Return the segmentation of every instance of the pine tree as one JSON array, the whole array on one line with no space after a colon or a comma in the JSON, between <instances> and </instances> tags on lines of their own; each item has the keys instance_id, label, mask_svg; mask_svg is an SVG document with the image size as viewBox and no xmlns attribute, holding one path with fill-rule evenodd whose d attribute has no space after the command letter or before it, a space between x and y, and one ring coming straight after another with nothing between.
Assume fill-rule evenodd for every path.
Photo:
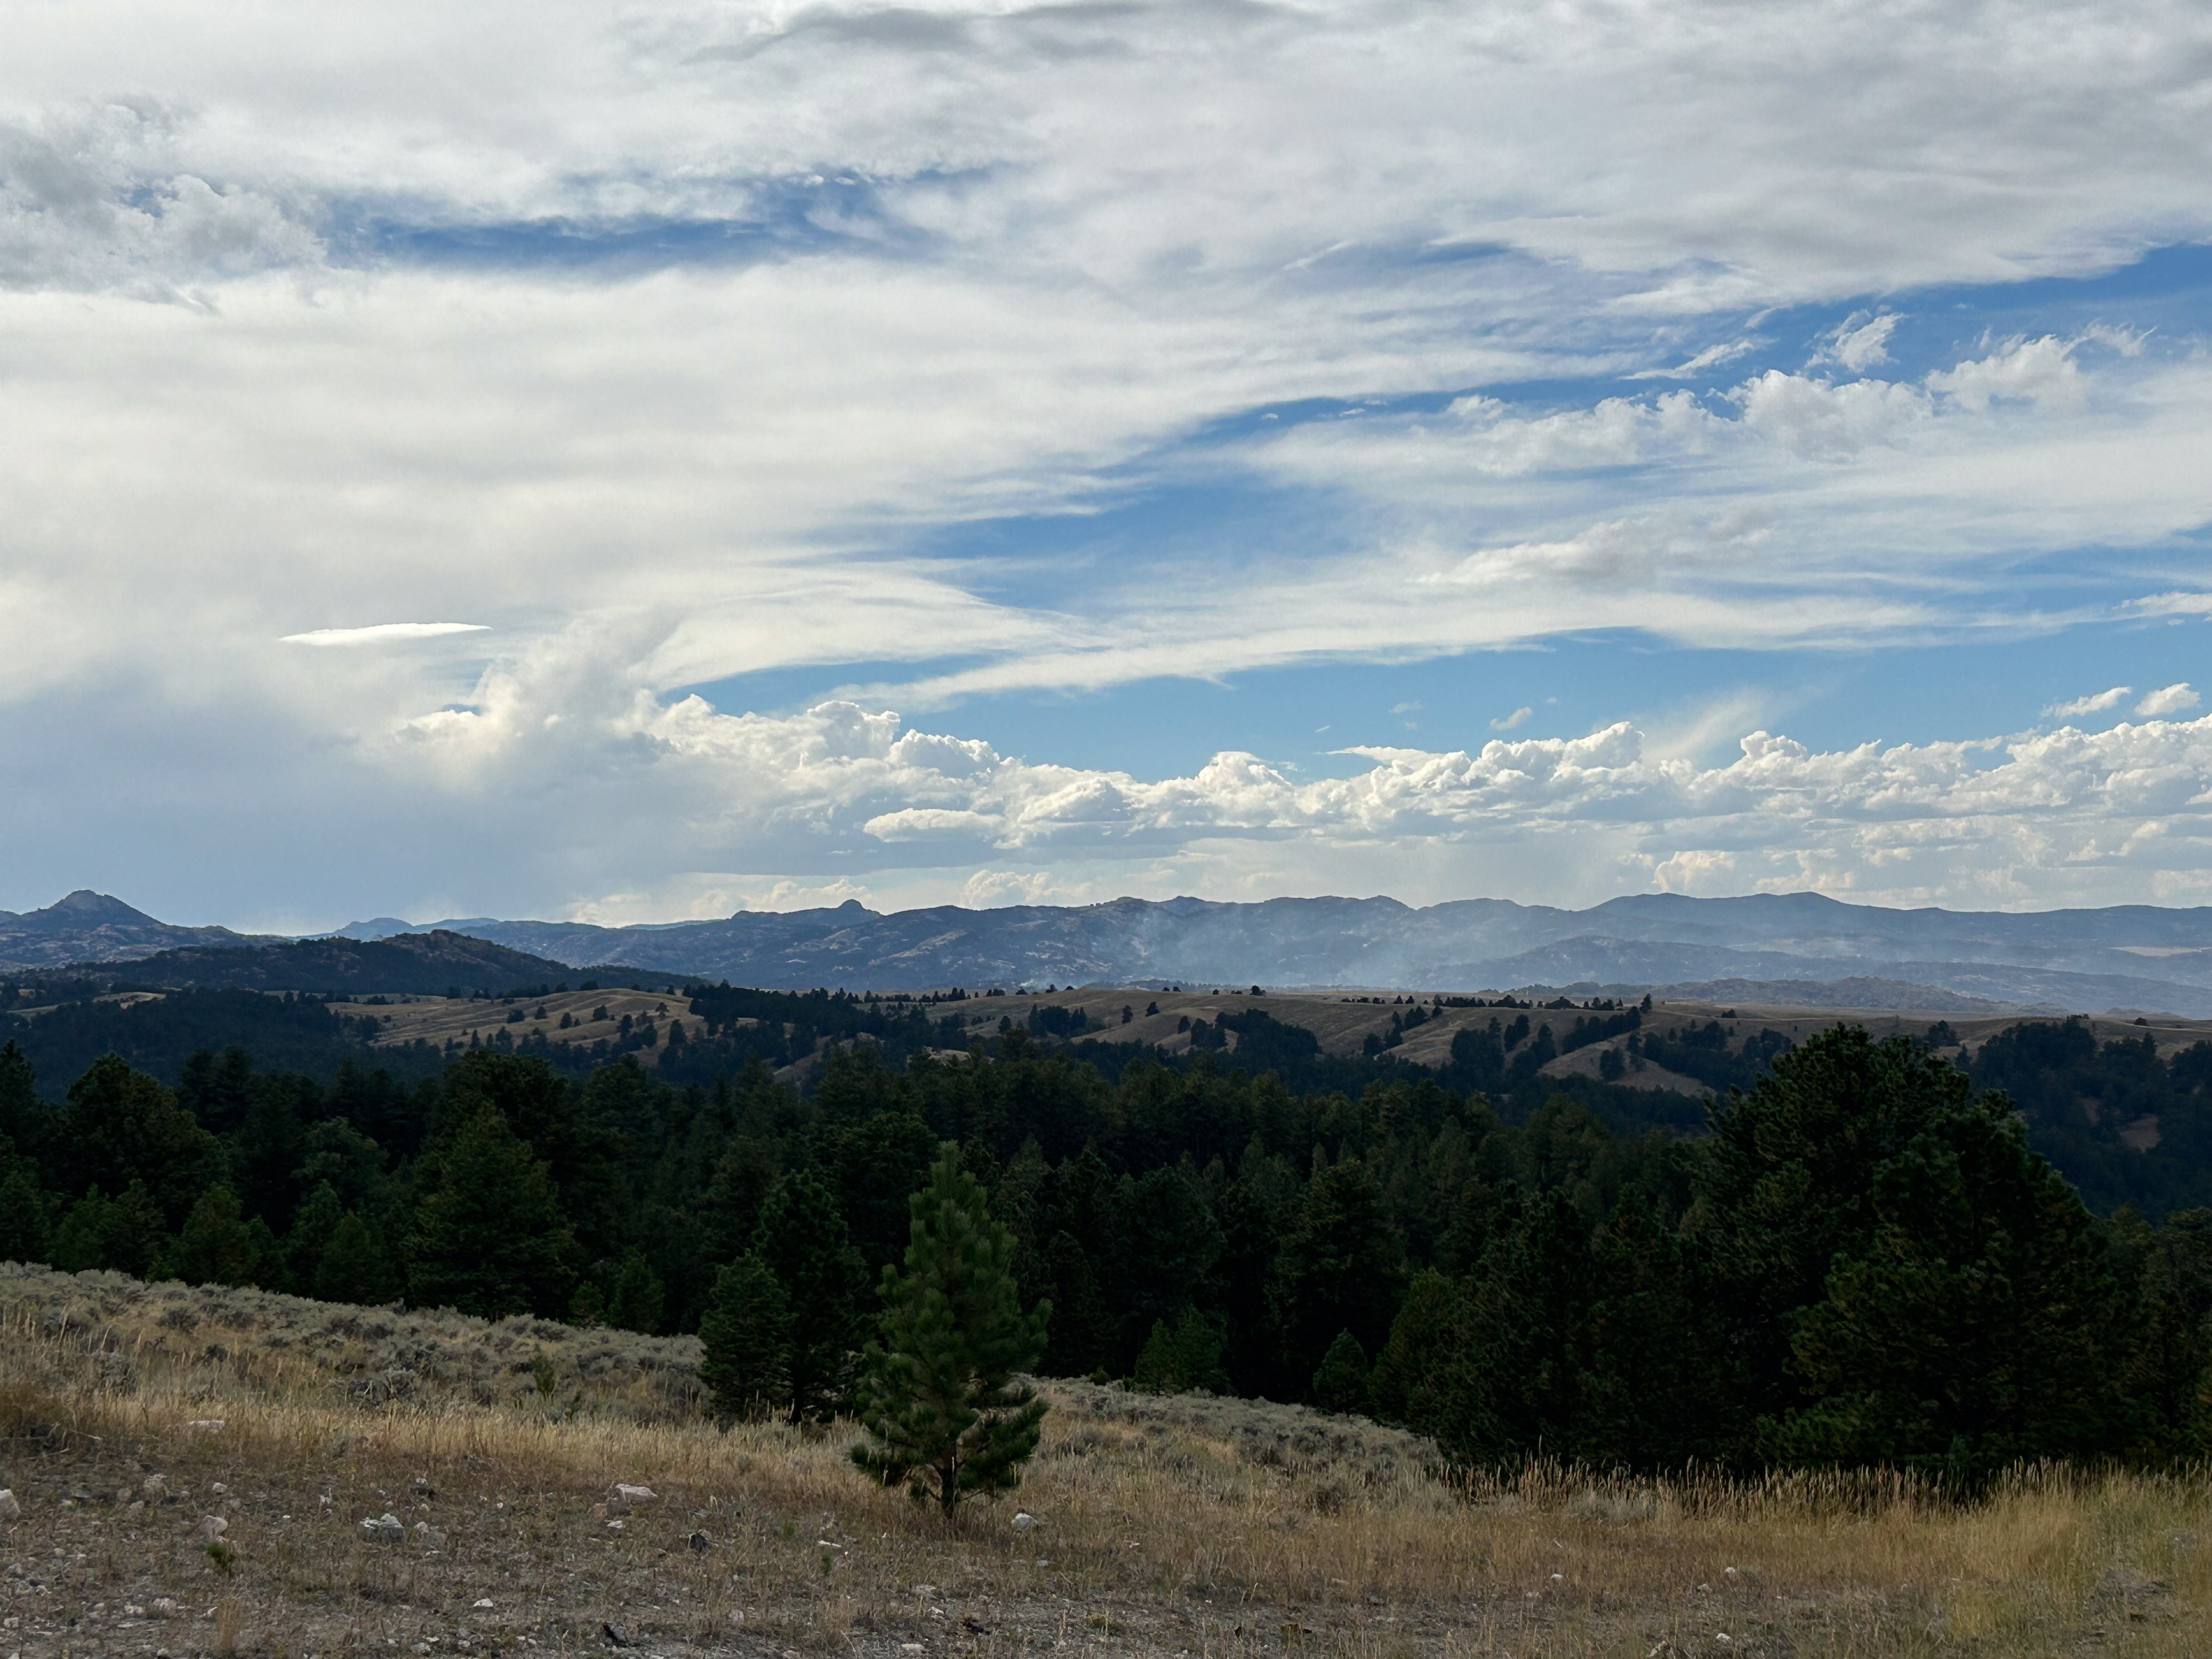
<instances>
[{"instance_id":1,"label":"pine tree","mask_svg":"<svg viewBox=\"0 0 2212 1659\"><path fill-rule=\"evenodd\" d=\"M283 1248L288 1287L295 1294L313 1297L317 1273L336 1230L346 1211L336 1188L327 1181L321 1181L299 1206Z\"/></svg>"},{"instance_id":2,"label":"pine tree","mask_svg":"<svg viewBox=\"0 0 2212 1659\"><path fill-rule=\"evenodd\" d=\"M50 1202L35 1181L33 1169L26 1159L0 1160L6 1178L0 1180L0 1260L27 1262L46 1260Z\"/></svg>"},{"instance_id":3,"label":"pine tree","mask_svg":"<svg viewBox=\"0 0 2212 1659\"><path fill-rule=\"evenodd\" d=\"M882 1346L872 1348L859 1395L860 1420L870 1438L852 1453L856 1465L887 1486L904 1484L918 1502L932 1496L948 1516L969 1495L995 1495L1018 1485L1021 1466L1036 1449L1047 1404L1014 1378L1042 1353L1051 1309L1047 1302L1024 1316L1012 1269L1017 1244L1011 1232L991 1216L981 1185L961 1167L957 1146L946 1142L925 1187L910 1200L910 1232L903 1267L886 1267L881 1292L884 1304Z\"/></svg>"},{"instance_id":4,"label":"pine tree","mask_svg":"<svg viewBox=\"0 0 2212 1659\"><path fill-rule=\"evenodd\" d=\"M227 1185L217 1183L201 1194L167 1260L167 1275L191 1285L213 1284L238 1287L256 1282L265 1266L260 1243L242 1222L240 1202Z\"/></svg>"},{"instance_id":5,"label":"pine tree","mask_svg":"<svg viewBox=\"0 0 2212 1659\"><path fill-rule=\"evenodd\" d=\"M1291 1376L1300 1383L1309 1377L1339 1332L1350 1328L1365 1352L1382 1347L1401 1294L1401 1249L1380 1187L1366 1167L1354 1158L1329 1165L1318 1158L1301 1213L1277 1256L1269 1298L1274 1325L1283 1336Z\"/></svg>"},{"instance_id":6,"label":"pine tree","mask_svg":"<svg viewBox=\"0 0 2212 1659\"><path fill-rule=\"evenodd\" d=\"M1165 1320L1155 1321L1150 1337L1137 1358L1130 1382L1139 1391L1167 1393L1200 1391L1226 1395L1232 1389L1223 1360L1227 1340L1219 1322L1200 1313L1195 1306L1186 1305L1171 1328Z\"/></svg>"},{"instance_id":7,"label":"pine tree","mask_svg":"<svg viewBox=\"0 0 2212 1659\"><path fill-rule=\"evenodd\" d=\"M649 1335L659 1334L665 1291L663 1283L641 1252L634 1249L626 1254L617 1274L607 1302L606 1322L614 1327Z\"/></svg>"},{"instance_id":8,"label":"pine tree","mask_svg":"<svg viewBox=\"0 0 2212 1659\"><path fill-rule=\"evenodd\" d=\"M759 1257L749 1253L720 1269L699 1330L704 1352L700 1373L719 1414L748 1419L788 1408L790 1398L789 1358L791 1314L783 1288Z\"/></svg>"},{"instance_id":9,"label":"pine tree","mask_svg":"<svg viewBox=\"0 0 2212 1659\"><path fill-rule=\"evenodd\" d=\"M836 1200L826 1187L809 1172L783 1176L770 1191L751 1247L783 1289L791 1317L787 1357L793 1422L827 1415L837 1407L849 1385L863 1337L861 1307L866 1283L865 1265L851 1242Z\"/></svg>"},{"instance_id":10,"label":"pine tree","mask_svg":"<svg viewBox=\"0 0 2212 1659\"><path fill-rule=\"evenodd\" d=\"M369 1224L357 1213L347 1212L339 1218L315 1268L312 1294L323 1301L368 1305L380 1304L396 1295L392 1265Z\"/></svg>"},{"instance_id":11,"label":"pine tree","mask_svg":"<svg viewBox=\"0 0 2212 1659\"><path fill-rule=\"evenodd\" d=\"M100 1267L143 1279L167 1243L161 1209L143 1182L133 1180L118 1200L106 1200L95 1186L70 1207L49 1241L51 1265L70 1273Z\"/></svg>"},{"instance_id":12,"label":"pine tree","mask_svg":"<svg viewBox=\"0 0 2212 1659\"><path fill-rule=\"evenodd\" d=\"M1346 1328L1332 1341L1311 1381L1315 1401L1323 1410L1345 1413L1364 1413L1370 1409L1370 1378L1366 1353L1352 1333Z\"/></svg>"},{"instance_id":13,"label":"pine tree","mask_svg":"<svg viewBox=\"0 0 2212 1659\"><path fill-rule=\"evenodd\" d=\"M551 1317L565 1308L574 1274L570 1263L575 1247L547 1165L533 1158L531 1146L513 1131L496 1106L485 1105L464 1120L425 1157L422 1179L427 1190L420 1200L408 1245L410 1300L492 1319L526 1310Z\"/></svg>"}]
</instances>

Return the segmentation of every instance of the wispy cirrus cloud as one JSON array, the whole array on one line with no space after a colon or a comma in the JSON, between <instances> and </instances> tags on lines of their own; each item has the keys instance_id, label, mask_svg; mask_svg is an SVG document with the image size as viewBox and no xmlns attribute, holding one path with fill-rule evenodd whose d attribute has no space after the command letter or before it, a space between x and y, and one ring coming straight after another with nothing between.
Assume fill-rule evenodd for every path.
<instances>
[{"instance_id":1,"label":"wispy cirrus cloud","mask_svg":"<svg viewBox=\"0 0 2212 1659\"><path fill-rule=\"evenodd\" d=\"M281 642L320 647L352 647L489 631L486 624L451 622L404 622L316 629L281 636Z\"/></svg>"}]
</instances>

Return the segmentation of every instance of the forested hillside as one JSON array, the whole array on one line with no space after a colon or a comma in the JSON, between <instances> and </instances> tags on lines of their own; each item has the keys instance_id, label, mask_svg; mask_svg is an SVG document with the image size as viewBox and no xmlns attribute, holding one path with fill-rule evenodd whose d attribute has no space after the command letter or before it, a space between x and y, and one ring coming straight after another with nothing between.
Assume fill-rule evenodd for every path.
<instances>
[{"instance_id":1,"label":"forested hillside","mask_svg":"<svg viewBox=\"0 0 2212 1659\"><path fill-rule=\"evenodd\" d=\"M1053 1303L1047 1370L1313 1401L1412 1424L1470 1463L1546 1453L1634 1465L1911 1461L1968 1475L2021 1455L2177 1457L2204 1449L2212 1218L2203 1206L2212 1048L2096 1042L2079 1025L2030 1023L1984 1045L1969 1071L1905 1039L1880 1045L1848 1029L1792 1047L1777 1032L1669 1043L1662 1064L1701 1065L1749 1091L1717 1107L1594 1079L1539 1076L1525 1012L1463 1036L1443 1069L1319 1052L1311 1035L1252 1006L1174 1059L1036 1014L960 1049L961 1006L720 989L690 1000L688 1035L641 1066L636 1054L364 1048L358 1007L203 992L161 1015L105 1003L15 1022L0 1059L0 1256L295 1290L331 1299L576 1316L649 1332L696 1330L725 1267L746 1257L804 1296L832 1382L865 1336L874 1279L906 1240L907 1200L940 1143L953 1139L1019 1239L1024 1297ZM1538 1013L1549 1051L1626 1016ZM2035 1149L2045 1146L2100 1207L2133 1196L2151 1213L2096 1216ZM226 1043L177 1054L193 1009ZM139 1046L87 1057L105 1022Z\"/></svg>"}]
</instances>

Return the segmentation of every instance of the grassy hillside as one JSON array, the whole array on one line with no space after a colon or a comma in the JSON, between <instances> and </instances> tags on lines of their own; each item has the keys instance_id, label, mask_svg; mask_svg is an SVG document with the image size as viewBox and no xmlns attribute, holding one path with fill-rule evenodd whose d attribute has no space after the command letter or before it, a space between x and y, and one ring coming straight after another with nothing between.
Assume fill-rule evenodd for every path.
<instances>
[{"instance_id":1,"label":"grassy hillside","mask_svg":"<svg viewBox=\"0 0 2212 1659\"><path fill-rule=\"evenodd\" d=\"M1902 1479L1782 1478L1753 1485L1581 1480L1540 1471L1509 1483L1444 1480L1421 1441L1295 1407L1052 1382L1044 1445L1015 1502L1039 1524L1018 1532L1009 1504L972 1510L957 1527L863 1482L844 1461L851 1428L715 1427L694 1416L690 1341L322 1304L286 1297L0 1267L0 1480L22 1507L0 1530L10 1652L538 1654L629 1646L657 1655L974 1652L1650 1655L2197 1654L2212 1605L2212 1507L2202 1481L2027 1474L1971 1508L1946 1506ZM203 1516L216 1516L234 1558L227 1574L206 1553ZM615 1481L650 1485L657 1499L630 1508L609 1502ZM360 1522L390 1513L404 1535L380 1542Z\"/></svg>"}]
</instances>

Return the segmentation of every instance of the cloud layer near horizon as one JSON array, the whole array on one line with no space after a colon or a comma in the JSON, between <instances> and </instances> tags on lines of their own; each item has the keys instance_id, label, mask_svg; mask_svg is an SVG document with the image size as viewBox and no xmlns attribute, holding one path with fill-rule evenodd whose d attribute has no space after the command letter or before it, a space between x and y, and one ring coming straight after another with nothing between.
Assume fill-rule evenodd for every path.
<instances>
[{"instance_id":1,"label":"cloud layer near horizon","mask_svg":"<svg viewBox=\"0 0 2212 1659\"><path fill-rule=\"evenodd\" d=\"M952 732L972 700L1510 647L1607 631L1668 647L1841 651L2212 614L2212 385L2195 319L2106 310L2023 321L1991 301L2029 278L2090 277L2212 234L2212 18L2185 3L1899 5L1881 15L1723 4L1288 5L404 4L351 14L99 0L25 12L0 83L0 683L9 772L40 781L0 843L29 903L135 856L119 829L88 872L65 824L153 799L212 878L142 852L170 908L264 903L326 922L355 908L680 910L862 882L920 896L1435 888L1581 898L1651 882L1711 891L1806 884L1887 898L2008 904L2194 894L2205 759L2191 689L2152 679L2108 703L2092 678L2057 716L2136 714L2112 731L2020 731L1813 754L1751 730L1738 760L1636 738L1649 707L1607 713L1592 736L1381 755L1351 779L1245 756L1125 773L906 733L874 755L816 753L902 710ZM1212 493L1262 504L1076 556L963 526L1103 522L1125 504ZM376 898L233 832L284 782L302 848L381 825ZM842 714L718 711L687 689L804 666L848 682Z\"/></svg>"}]
</instances>

